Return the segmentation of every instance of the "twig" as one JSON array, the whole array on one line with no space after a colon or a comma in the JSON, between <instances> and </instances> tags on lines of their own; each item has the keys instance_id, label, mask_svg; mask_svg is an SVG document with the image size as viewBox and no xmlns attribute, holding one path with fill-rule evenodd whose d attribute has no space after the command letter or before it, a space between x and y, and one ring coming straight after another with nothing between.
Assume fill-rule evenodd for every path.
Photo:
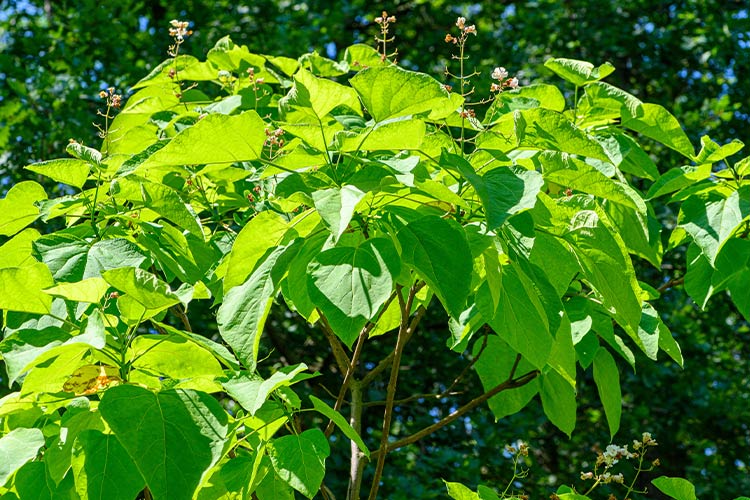
<instances>
[{"instance_id":1,"label":"twig","mask_svg":"<svg viewBox=\"0 0 750 500\"><path fill-rule=\"evenodd\" d=\"M678 286L684 283L684 277L680 277L682 278L671 278L665 283L656 289L660 293L662 293L670 288L675 287L673 286Z\"/></svg>"},{"instance_id":2,"label":"twig","mask_svg":"<svg viewBox=\"0 0 750 500\"><path fill-rule=\"evenodd\" d=\"M178 304L170 307L170 311L179 318L182 323L184 329L188 332L192 333L193 331L188 317L187 316L185 306Z\"/></svg>"},{"instance_id":3,"label":"twig","mask_svg":"<svg viewBox=\"0 0 750 500\"><path fill-rule=\"evenodd\" d=\"M397 449L415 442L430 434L439 430L485 402L502 391L520 387L530 382L540 374L539 370L534 370L514 379L510 378L487 392L479 396L439 421L411 435L396 441L387 446L387 452L391 452ZM371 452L371 460L375 454L380 459L381 449Z\"/></svg>"},{"instance_id":4,"label":"twig","mask_svg":"<svg viewBox=\"0 0 750 500\"><path fill-rule=\"evenodd\" d=\"M402 405L418 399L442 399L448 396L454 396L463 394L463 391L448 392L444 391L438 394L430 393L417 394L398 400L394 400L394 405ZM386 404L386 400L381 400L379 401L371 401L363 404L364 407L381 406Z\"/></svg>"},{"instance_id":5,"label":"twig","mask_svg":"<svg viewBox=\"0 0 750 500\"><path fill-rule=\"evenodd\" d=\"M341 373L346 374L350 363L350 361L341 343L334 333L327 320L321 311L317 310L323 327L322 330L328 341L331 346L335 359Z\"/></svg>"}]
</instances>

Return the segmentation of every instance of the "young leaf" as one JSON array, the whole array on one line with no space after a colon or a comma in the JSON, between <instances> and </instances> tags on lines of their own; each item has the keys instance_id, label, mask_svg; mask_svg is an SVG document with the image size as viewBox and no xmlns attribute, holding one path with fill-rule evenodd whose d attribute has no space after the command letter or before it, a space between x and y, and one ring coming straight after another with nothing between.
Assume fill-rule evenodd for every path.
<instances>
[{"instance_id":1,"label":"young leaf","mask_svg":"<svg viewBox=\"0 0 750 500\"><path fill-rule=\"evenodd\" d=\"M86 181L90 172L91 166L88 162L77 159L69 159L58 159L36 163L27 166L25 169L45 176L55 181L81 189Z\"/></svg>"},{"instance_id":2,"label":"young leaf","mask_svg":"<svg viewBox=\"0 0 750 500\"><path fill-rule=\"evenodd\" d=\"M657 141L693 160L695 152L692 144L675 117L664 108L656 104L644 103L633 113L625 106L622 111L622 125L632 130Z\"/></svg>"},{"instance_id":3,"label":"young leaf","mask_svg":"<svg viewBox=\"0 0 750 500\"><path fill-rule=\"evenodd\" d=\"M448 495L451 498L455 500L479 500L480 498L478 494L472 491L467 487L460 483L454 482L450 482L443 480L446 486Z\"/></svg>"},{"instance_id":4,"label":"young leaf","mask_svg":"<svg viewBox=\"0 0 750 500\"><path fill-rule=\"evenodd\" d=\"M673 478L662 476L651 481L661 492L676 500L697 500L695 493L695 488L688 480L681 478Z\"/></svg>"},{"instance_id":5,"label":"young leaf","mask_svg":"<svg viewBox=\"0 0 750 500\"><path fill-rule=\"evenodd\" d=\"M365 193L360 190L356 187L351 185L344 185L340 189L336 188L315 191L312 195L314 205L321 217L333 234L333 242L335 243L347 229L354 213L355 208L358 202L364 197Z\"/></svg>"},{"instance_id":6,"label":"young leaf","mask_svg":"<svg viewBox=\"0 0 750 500\"><path fill-rule=\"evenodd\" d=\"M608 61L597 67L590 63L585 61L561 58L551 58L546 61L544 66L552 71L559 76L579 87L591 82L600 80L611 74L616 68L612 65Z\"/></svg>"},{"instance_id":7,"label":"young leaf","mask_svg":"<svg viewBox=\"0 0 750 500\"><path fill-rule=\"evenodd\" d=\"M310 429L298 435L288 435L272 440L268 447L271 460L274 469L281 478L296 490L311 499L317 494L325 474L325 460L330 452L328 442L324 434L319 429Z\"/></svg>"},{"instance_id":8,"label":"young leaf","mask_svg":"<svg viewBox=\"0 0 750 500\"><path fill-rule=\"evenodd\" d=\"M24 181L12 186L4 198L0 200L0 236L11 236L35 221L39 216L40 212L35 203L39 201L47 199L47 195L42 186L35 182L31 181Z\"/></svg>"},{"instance_id":9,"label":"young leaf","mask_svg":"<svg viewBox=\"0 0 750 500\"><path fill-rule=\"evenodd\" d=\"M334 422L344 434L348 438L356 443L359 448L368 459L370 456L370 452L361 437L343 416L328 405L325 402L314 396L310 396L310 399L313 404L314 409Z\"/></svg>"}]
</instances>

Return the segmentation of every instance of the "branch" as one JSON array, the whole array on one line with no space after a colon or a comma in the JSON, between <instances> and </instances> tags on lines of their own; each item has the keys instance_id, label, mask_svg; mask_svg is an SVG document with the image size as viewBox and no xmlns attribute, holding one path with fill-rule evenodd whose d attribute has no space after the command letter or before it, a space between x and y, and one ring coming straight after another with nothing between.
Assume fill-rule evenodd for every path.
<instances>
[{"instance_id":1,"label":"branch","mask_svg":"<svg viewBox=\"0 0 750 500\"><path fill-rule=\"evenodd\" d=\"M331 346L335 359L340 371L345 374L347 373L350 361L341 343L334 333L323 313L318 309L318 314L319 314L322 326L322 330L328 341Z\"/></svg>"},{"instance_id":2,"label":"branch","mask_svg":"<svg viewBox=\"0 0 750 500\"><path fill-rule=\"evenodd\" d=\"M670 288L675 287L673 286L678 286L684 283L684 277L680 277L682 278L671 278L665 283L656 289L660 293L662 293Z\"/></svg>"},{"instance_id":3,"label":"branch","mask_svg":"<svg viewBox=\"0 0 750 500\"><path fill-rule=\"evenodd\" d=\"M510 378L487 392L479 396L439 421L413 434L392 443L387 448L387 453L402 447L413 443L439 430L485 402L502 391L520 387L530 382L540 374L539 370L534 370L515 378ZM380 460L381 449L374 451L371 455L371 460L376 453Z\"/></svg>"},{"instance_id":4,"label":"branch","mask_svg":"<svg viewBox=\"0 0 750 500\"><path fill-rule=\"evenodd\" d=\"M427 393L417 394L401 399L394 401L394 405L402 405L418 399L442 399L449 396L454 396L463 394L463 391L451 392L444 391L440 393ZM378 406L382 406L386 404L386 400L382 400L378 401L371 401L363 404L364 407Z\"/></svg>"},{"instance_id":5,"label":"branch","mask_svg":"<svg viewBox=\"0 0 750 500\"><path fill-rule=\"evenodd\" d=\"M191 325L187 316L185 307L181 305L175 305L170 307L170 311L179 318L183 325L184 330L191 333L193 332Z\"/></svg>"},{"instance_id":6,"label":"branch","mask_svg":"<svg viewBox=\"0 0 750 500\"><path fill-rule=\"evenodd\" d=\"M352 380L354 371L359 360L364 342L368 336L369 332L372 328L370 325L375 325L371 323L365 326L361 331L356 344L352 357L348 366L334 406L334 411L339 411L343 403L344 398ZM333 432L334 424L333 420L329 420L328 424L325 430L326 437L330 437L331 433Z\"/></svg>"},{"instance_id":7,"label":"branch","mask_svg":"<svg viewBox=\"0 0 750 500\"><path fill-rule=\"evenodd\" d=\"M369 500L377 499L377 494L384 467L385 457L388 452L388 440L393 412L394 401L402 354L405 345L424 314L425 310L422 306L410 324L409 320L415 296L418 291L416 282L410 289L407 299L404 301L399 286L397 295L401 312L401 320L391 367L391 372L387 388L381 441L379 450L383 452L378 455L377 463L369 496Z\"/></svg>"}]
</instances>

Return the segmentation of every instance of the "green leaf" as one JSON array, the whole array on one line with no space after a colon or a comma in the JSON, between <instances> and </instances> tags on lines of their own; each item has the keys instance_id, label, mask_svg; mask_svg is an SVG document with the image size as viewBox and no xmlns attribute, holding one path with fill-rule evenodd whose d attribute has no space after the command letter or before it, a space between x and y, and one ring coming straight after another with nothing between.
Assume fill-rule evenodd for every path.
<instances>
[{"instance_id":1,"label":"green leaf","mask_svg":"<svg viewBox=\"0 0 750 500\"><path fill-rule=\"evenodd\" d=\"M282 368L266 380L264 380L257 375L241 373L223 382L223 385L228 393L244 408L252 415L255 415L274 391L281 387L287 387L295 382L295 377L301 372L307 370L307 365L303 363L297 365Z\"/></svg>"},{"instance_id":2,"label":"green leaf","mask_svg":"<svg viewBox=\"0 0 750 500\"><path fill-rule=\"evenodd\" d=\"M502 266L502 287L499 294L499 304L495 315L488 323L508 344L538 369L542 369L547 365L554 341L544 308L532 281L514 263Z\"/></svg>"},{"instance_id":3,"label":"green leaf","mask_svg":"<svg viewBox=\"0 0 750 500\"><path fill-rule=\"evenodd\" d=\"M138 167L138 171L154 167L205 164L225 164L260 159L266 137L265 130L266 124L254 109L237 115L210 114L201 119L194 125L181 131L165 146L156 152Z\"/></svg>"},{"instance_id":4,"label":"green leaf","mask_svg":"<svg viewBox=\"0 0 750 500\"><path fill-rule=\"evenodd\" d=\"M215 357L207 350L194 342L190 342L183 337L172 335L150 335L136 337L131 344L127 354L127 359L133 370L130 374L130 381L137 383L142 382L147 383L155 377L170 378L176 380L185 380L187 384L193 379L206 378L210 380L224 375L222 369ZM139 377L140 372L147 376L142 381Z\"/></svg>"},{"instance_id":5,"label":"green leaf","mask_svg":"<svg viewBox=\"0 0 750 500\"><path fill-rule=\"evenodd\" d=\"M542 403L545 414L556 427L565 433L570 437L576 423L576 392L574 387L556 371L551 370L541 377L541 389L540 391Z\"/></svg>"},{"instance_id":6,"label":"green leaf","mask_svg":"<svg viewBox=\"0 0 750 500\"><path fill-rule=\"evenodd\" d=\"M673 478L662 476L651 481L660 491L676 500L697 500L695 493L695 488L688 480L681 478Z\"/></svg>"},{"instance_id":7,"label":"green leaf","mask_svg":"<svg viewBox=\"0 0 750 500\"><path fill-rule=\"evenodd\" d=\"M478 494L472 491L467 487L460 483L454 482L450 482L443 480L444 484L446 485L447 491L449 497L455 500L479 500L480 498Z\"/></svg>"},{"instance_id":8,"label":"green leaf","mask_svg":"<svg viewBox=\"0 0 750 500\"><path fill-rule=\"evenodd\" d=\"M545 61L544 66L552 71L559 76L579 87L591 82L600 80L611 74L616 68L612 65L608 61L597 67L588 62L577 60L561 58L552 58Z\"/></svg>"},{"instance_id":9,"label":"green leaf","mask_svg":"<svg viewBox=\"0 0 750 500\"><path fill-rule=\"evenodd\" d=\"M277 474L293 488L308 498L312 498L317 494L325 474L325 460L331 452L325 435L319 429L310 429L298 435L289 435L272 440L268 447L272 465Z\"/></svg>"},{"instance_id":10,"label":"green leaf","mask_svg":"<svg viewBox=\"0 0 750 500\"><path fill-rule=\"evenodd\" d=\"M241 229L234 242L230 253L223 285L225 292L246 281L248 277L259 265L263 256L271 249L281 244L290 227L289 223L273 211L264 211L255 216Z\"/></svg>"},{"instance_id":11,"label":"green leaf","mask_svg":"<svg viewBox=\"0 0 750 500\"><path fill-rule=\"evenodd\" d=\"M703 164L694 166L685 166L673 168L661 175L651 187L647 194L647 199L652 199L675 192L709 178L711 174L712 164Z\"/></svg>"},{"instance_id":12,"label":"green leaf","mask_svg":"<svg viewBox=\"0 0 750 500\"><path fill-rule=\"evenodd\" d=\"M370 115L378 122L402 116L421 114L430 114L432 119L438 119L447 116L456 111L455 103L450 99L450 95L437 80L425 74L405 70L397 66L385 66L368 68L361 71L350 80L351 86L356 90Z\"/></svg>"},{"instance_id":13,"label":"green leaf","mask_svg":"<svg viewBox=\"0 0 750 500\"><path fill-rule=\"evenodd\" d=\"M370 456L370 452L361 437L345 418L340 413L336 411L323 401L314 396L310 396L310 399L313 404L314 409L334 422L344 434L347 437L354 442L368 459Z\"/></svg>"},{"instance_id":14,"label":"green leaf","mask_svg":"<svg viewBox=\"0 0 750 500\"><path fill-rule=\"evenodd\" d=\"M77 142L73 141L66 146L66 152L72 156L80 160L95 166L102 166L102 156L101 152L93 148L85 146Z\"/></svg>"},{"instance_id":15,"label":"green leaf","mask_svg":"<svg viewBox=\"0 0 750 500\"><path fill-rule=\"evenodd\" d=\"M240 361L251 370L255 368L257 360L260 339L272 302L277 290L277 284L272 275L273 269L279 259L292 244L276 247L256 269L244 283L229 290L218 310L216 318L220 335L232 348Z\"/></svg>"},{"instance_id":16,"label":"green leaf","mask_svg":"<svg viewBox=\"0 0 750 500\"><path fill-rule=\"evenodd\" d=\"M265 474L254 493L257 496L258 500L294 500L295 496L294 491L291 487L272 470Z\"/></svg>"},{"instance_id":17,"label":"green leaf","mask_svg":"<svg viewBox=\"0 0 750 500\"><path fill-rule=\"evenodd\" d=\"M406 225L398 232L397 237L402 247L402 258L404 263L413 268L436 294L450 315L457 317L464 310L470 289L472 271L473 267L471 253L465 233L457 223L433 215L429 215L413 221Z\"/></svg>"},{"instance_id":18,"label":"green leaf","mask_svg":"<svg viewBox=\"0 0 750 500\"><path fill-rule=\"evenodd\" d=\"M617 366L613 357L606 349L600 347L597 351L593 361L594 379L597 386L599 397L602 402L608 422L611 437L614 437L619 428L622 409L622 398L620 386L619 373Z\"/></svg>"},{"instance_id":19,"label":"green leaf","mask_svg":"<svg viewBox=\"0 0 750 500\"><path fill-rule=\"evenodd\" d=\"M33 246L33 242L40 237L40 233L34 229L25 229L8 240L0 246L0 268L22 267L38 262L32 256Z\"/></svg>"},{"instance_id":20,"label":"green leaf","mask_svg":"<svg viewBox=\"0 0 750 500\"><path fill-rule=\"evenodd\" d=\"M101 413L143 477L155 500L190 500L202 477L221 457L227 433L227 415L216 400L204 393L186 390L170 390L155 394L136 385L120 385L106 390L99 406Z\"/></svg>"},{"instance_id":21,"label":"green leaf","mask_svg":"<svg viewBox=\"0 0 750 500\"><path fill-rule=\"evenodd\" d=\"M707 163L712 164L721 161L738 152L744 147L744 143L736 139L722 146L711 140L709 136L701 136L701 149L695 159L696 163Z\"/></svg>"},{"instance_id":22,"label":"green leaf","mask_svg":"<svg viewBox=\"0 0 750 500\"><path fill-rule=\"evenodd\" d=\"M716 191L712 191L705 194L692 196L683 202L678 220L678 225L691 235L694 241L712 266L717 256L723 246L743 221L750 216L750 186L744 186L737 191L733 191L729 197L725 198Z\"/></svg>"},{"instance_id":23,"label":"green leaf","mask_svg":"<svg viewBox=\"0 0 750 500\"><path fill-rule=\"evenodd\" d=\"M91 168L90 164L84 161L76 159L56 159L54 160L41 162L26 166L25 169L45 176L55 181L78 188L82 188L88 177Z\"/></svg>"},{"instance_id":24,"label":"green leaf","mask_svg":"<svg viewBox=\"0 0 750 500\"><path fill-rule=\"evenodd\" d=\"M0 439L0 487L2 487L13 473L28 461L36 457L39 450L44 444L45 440L41 430L34 428L18 428L10 431Z\"/></svg>"},{"instance_id":25,"label":"green leaf","mask_svg":"<svg viewBox=\"0 0 750 500\"><path fill-rule=\"evenodd\" d=\"M396 279L400 271L400 260L397 252L390 239L380 238L373 238L364 241L356 247L336 247L325 250L316 256L308 266L308 293L315 304L324 314L335 334L347 344L351 345L367 322L374 319L393 291Z\"/></svg>"},{"instance_id":26,"label":"green leaf","mask_svg":"<svg viewBox=\"0 0 750 500\"><path fill-rule=\"evenodd\" d=\"M58 483L64 478L70 469L73 456L73 448L79 433L92 430L105 431L105 425L99 412L94 411L89 407L88 400L80 406L70 403L61 419L60 426L60 434L52 440L45 453L44 458L48 473L52 480Z\"/></svg>"},{"instance_id":27,"label":"green leaf","mask_svg":"<svg viewBox=\"0 0 750 500\"><path fill-rule=\"evenodd\" d=\"M77 494L82 498L94 499L131 500L144 488L145 482L133 461L115 436L103 433L97 430L86 430L78 434L72 452L72 465Z\"/></svg>"},{"instance_id":28,"label":"green leaf","mask_svg":"<svg viewBox=\"0 0 750 500\"><path fill-rule=\"evenodd\" d=\"M626 106L622 111L622 125L627 128L657 141L693 160L695 152L693 146L676 118L662 106L656 104L644 103L633 114Z\"/></svg>"},{"instance_id":29,"label":"green leaf","mask_svg":"<svg viewBox=\"0 0 750 500\"><path fill-rule=\"evenodd\" d=\"M337 242L343 233L347 230L357 204L366 194L353 185L344 185L340 189L336 188L315 191L312 195L314 205L321 217L333 234L333 243Z\"/></svg>"},{"instance_id":30,"label":"green leaf","mask_svg":"<svg viewBox=\"0 0 750 500\"><path fill-rule=\"evenodd\" d=\"M577 213L570 222L570 230L564 237L572 243L582 265L585 277L601 296L604 306L610 311L621 326L633 336L637 332L641 317L641 302L639 296L640 288L637 282L631 260L614 235L603 223L595 212L585 210Z\"/></svg>"},{"instance_id":31,"label":"green leaf","mask_svg":"<svg viewBox=\"0 0 750 500\"><path fill-rule=\"evenodd\" d=\"M52 297L43 291L54 284L53 278L47 266L39 262L23 267L16 267L0 269L0 309L7 311L14 311L43 314L50 313L52 304Z\"/></svg>"},{"instance_id":32,"label":"green leaf","mask_svg":"<svg viewBox=\"0 0 750 500\"><path fill-rule=\"evenodd\" d=\"M485 392L506 381L510 374L511 368L515 363L517 352L498 336L490 335L487 339L487 346L475 365L476 370ZM517 413L526 406L537 393L540 387L538 379L534 379L524 386L510 390L505 390L494 396L488 401L488 405L491 410L496 421ZM516 376L530 372L534 367L526 360L522 358L516 371ZM473 355L477 357L483 341L478 339L473 348Z\"/></svg>"},{"instance_id":33,"label":"green leaf","mask_svg":"<svg viewBox=\"0 0 750 500\"><path fill-rule=\"evenodd\" d=\"M353 136L350 131L343 136L338 150L345 152L383 150L414 150L419 149L423 142L427 130L424 121L416 119L402 120L377 123Z\"/></svg>"},{"instance_id":34,"label":"green leaf","mask_svg":"<svg viewBox=\"0 0 750 500\"><path fill-rule=\"evenodd\" d=\"M79 302L94 303L98 303L109 288L109 284L105 280L100 277L95 277L72 283L61 283L43 291L51 295L62 297L68 300Z\"/></svg>"},{"instance_id":35,"label":"green leaf","mask_svg":"<svg viewBox=\"0 0 750 500\"><path fill-rule=\"evenodd\" d=\"M332 111L339 106L345 106L359 115L363 114L357 93L350 87L345 86L328 79L317 77L305 69L300 68L294 76L294 85L287 95L279 101L280 108L284 110L291 106L311 108L317 118L322 119Z\"/></svg>"},{"instance_id":36,"label":"green leaf","mask_svg":"<svg viewBox=\"0 0 750 500\"><path fill-rule=\"evenodd\" d=\"M636 210L641 213L646 213L645 203L638 192L626 183L609 178L596 168L574 157L564 153L545 152L540 155L540 162L542 166L544 179L562 186L603 198Z\"/></svg>"},{"instance_id":37,"label":"green leaf","mask_svg":"<svg viewBox=\"0 0 750 500\"><path fill-rule=\"evenodd\" d=\"M496 168L488 171L481 176L477 175L469 163L459 156L444 152L441 158L441 163L447 163L453 166L468 180L479 196L485 209L489 230L494 230L505 222L510 216L533 207L536 202L536 196L544 183L541 175L535 171L502 167Z\"/></svg>"},{"instance_id":38,"label":"green leaf","mask_svg":"<svg viewBox=\"0 0 750 500\"><path fill-rule=\"evenodd\" d=\"M170 289L169 285L153 274L140 268L128 267L122 267L103 272L102 278L113 287L127 294L147 310L163 310L180 302L179 297Z\"/></svg>"},{"instance_id":39,"label":"green leaf","mask_svg":"<svg viewBox=\"0 0 750 500\"><path fill-rule=\"evenodd\" d=\"M36 202L47 199L47 195L42 186L35 182L31 181L23 181L12 186L6 195L4 199L0 200L0 236L8 236L13 235L33 222L39 217L39 209L35 204Z\"/></svg>"}]
</instances>

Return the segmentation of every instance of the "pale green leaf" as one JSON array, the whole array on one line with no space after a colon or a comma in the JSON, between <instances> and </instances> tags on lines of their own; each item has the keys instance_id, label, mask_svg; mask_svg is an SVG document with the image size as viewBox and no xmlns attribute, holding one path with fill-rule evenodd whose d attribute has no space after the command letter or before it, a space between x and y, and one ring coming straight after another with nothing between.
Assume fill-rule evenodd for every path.
<instances>
[{"instance_id":1,"label":"pale green leaf","mask_svg":"<svg viewBox=\"0 0 750 500\"><path fill-rule=\"evenodd\" d=\"M250 415L255 415L273 392L281 387L287 387L295 382L295 377L300 373L307 370L307 365L301 363L294 366L284 367L265 380L256 375L241 373L228 379L222 383L228 393L244 408L248 411Z\"/></svg>"},{"instance_id":2,"label":"pale green leaf","mask_svg":"<svg viewBox=\"0 0 750 500\"><path fill-rule=\"evenodd\" d=\"M344 152L384 150L414 150L419 149L423 142L426 131L426 125L422 120L414 119L391 121L384 123L377 123L357 134L344 136L338 149Z\"/></svg>"},{"instance_id":3,"label":"pale green leaf","mask_svg":"<svg viewBox=\"0 0 750 500\"><path fill-rule=\"evenodd\" d=\"M322 119L338 106L345 106L361 116L361 107L357 93L351 88L325 78L317 77L305 69L300 68L294 76L294 85L287 95L278 103L283 111L290 106L311 108L318 119Z\"/></svg>"},{"instance_id":4,"label":"pale green leaf","mask_svg":"<svg viewBox=\"0 0 750 500\"><path fill-rule=\"evenodd\" d=\"M102 298L110 286L102 277L91 277L78 282L70 283L60 283L43 291L51 295L62 297L68 300L79 302L94 303L98 303Z\"/></svg>"},{"instance_id":5,"label":"pale green leaf","mask_svg":"<svg viewBox=\"0 0 750 500\"><path fill-rule=\"evenodd\" d=\"M446 486L448 495L451 498L455 500L479 500L480 498L478 494L470 490L469 488L462 484L457 482L450 482L443 480Z\"/></svg>"},{"instance_id":6,"label":"pale green leaf","mask_svg":"<svg viewBox=\"0 0 750 500\"><path fill-rule=\"evenodd\" d=\"M226 164L252 160L260 158L266 138L265 130L266 124L254 109L238 115L230 115L214 114L205 116L194 125L180 132L165 146L156 152L138 167L139 171L154 167L220 163Z\"/></svg>"},{"instance_id":7,"label":"pale green leaf","mask_svg":"<svg viewBox=\"0 0 750 500\"><path fill-rule=\"evenodd\" d=\"M101 277L113 287L128 295L147 310L163 310L180 302L179 298L166 283L153 274L140 268L128 267L123 267L103 272Z\"/></svg>"},{"instance_id":8,"label":"pale green leaf","mask_svg":"<svg viewBox=\"0 0 750 500\"><path fill-rule=\"evenodd\" d=\"M333 236L333 242L335 243L347 229L354 213L357 204L366 194L353 185L345 185L340 188L334 188L316 191L312 193L313 202L315 207L323 220L329 228Z\"/></svg>"},{"instance_id":9,"label":"pale green leaf","mask_svg":"<svg viewBox=\"0 0 750 500\"><path fill-rule=\"evenodd\" d=\"M361 71L350 80L352 87L356 90L370 115L378 122L402 116L421 114L430 114L432 120L447 116L456 110L455 103L451 100L450 95L437 80L425 74L409 71L396 66L372 67Z\"/></svg>"},{"instance_id":10,"label":"pale green leaf","mask_svg":"<svg viewBox=\"0 0 750 500\"><path fill-rule=\"evenodd\" d=\"M40 212L35 203L39 201L47 199L47 195L42 186L35 182L31 181L23 181L12 186L6 195L4 199L0 200L0 236L11 236L35 221L39 216Z\"/></svg>"},{"instance_id":11,"label":"pale green leaf","mask_svg":"<svg viewBox=\"0 0 750 500\"><path fill-rule=\"evenodd\" d=\"M661 105L646 103L639 106L634 114L626 106L622 110L622 125L627 128L657 141L689 158L693 159L695 152L693 146L676 118Z\"/></svg>"},{"instance_id":12,"label":"pale green leaf","mask_svg":"<svg viewBox=\"0 0 750 500\"><path fill-rule=\"evenodd\" d=\"M55 181L78 188L82 188L88 177L91 168L90 164L82 160L76 159L55 159L26 166L25 169L45 176Z\"/></svg>"},{"instance_id":13,"label":"pale green leaf","mask_svg":"<svg viewBox=\"0 0 750 500\"><path fill-rule=\"evenodd\" d=\"M40 237L40 233L34 229L25 229L11 238L0 246L0 268L4 268L23 267L35 263L37 260L32 257L33 242Z\"/></svg>"},{"instance_id":14,"label":"pale green leaf","mask_svg":"<svg viewBox=\"0 0 750 500\"><path fill-rule=\"evenodd\" d=\"M34 264L25 266L0 269L0 309L7 311L14 311L43 314L51 312L52 297L42 291L54 284L52 275L46 265L37 262Z\"/></svg>"},{"instance_id":15,"label":"pale green leaf","mask_svg":"<svg viewBox=\"0 0 750 500\"><path fill-rule=\"evenodd\" d=\"M652 199L675 192L709 178L711 174L711 164L706 164L677 167L673 168L661 175L651 187L647 194L647 198Z\"/></svg>"},{"instance_id":16,"label":"pale green leaf","mask_svg":"<svg viewBox=\"0 0 750 500\"><path fill-rule=\"evenodd\" d=\"M658 489L663 493L676 500L697 500L695 492L695 488L688 480L681 478L673 478L662 476L651 481Z\"/></svg>"},{"instance_id":17,"label":"pale green leaf","mask_svg":"<svg viewBox=\"0 0 750 500\"><path fill-rule=\"evenodd\" d=\"M41 430L36 428L16 428L4 435L0 440L0 487L3 486L11 475L24 464L36 457L39 450L44 444L45 440Z\"/></svg>"},{"instance_id":18,"label":"pale green leaf","mask_svg":"<svg viewBox=\"0 0 750 500\"><path fill-rule=\"evenodd\" d=\"M579 87L591 82L600 80L611 74L615 69L613 65L608 62L606 62L597 67L590 63L585 61L561 58L551 58L546 61L544 66L552 71L559 76Z\"/></svg>"}]
</instances>

